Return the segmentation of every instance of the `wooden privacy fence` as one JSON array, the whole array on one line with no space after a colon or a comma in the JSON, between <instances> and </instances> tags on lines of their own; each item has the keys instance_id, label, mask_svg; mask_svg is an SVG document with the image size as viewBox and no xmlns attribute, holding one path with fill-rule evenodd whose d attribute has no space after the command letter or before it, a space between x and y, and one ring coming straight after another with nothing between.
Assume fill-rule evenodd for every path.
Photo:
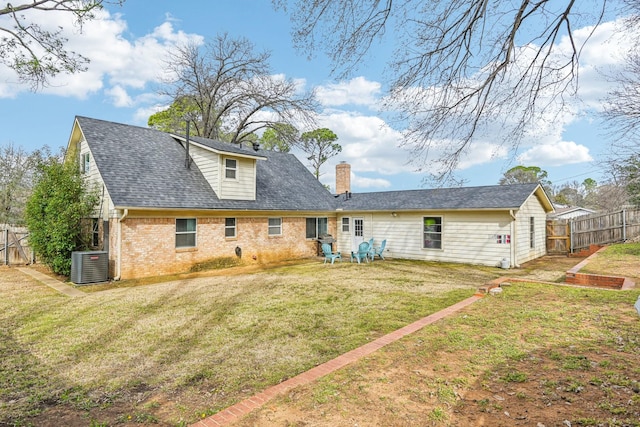
<instances>
[{"instance_id":1,"label":"wooden privacy fence","mask_svg":"<svg viewBox=\"0 0 640 427\"><path fill-rule=\"evenodd\" d=\"M571 253L587 248L591 245L601 245L626 241L638 238L640 234L640 209L625 209L619 211L586 215L568 219L555 219L547 221L547 250L548 254Z\"/></svg>"},{"instance_id":2,"label":"wooden privacy fence","mask_svg":"<svg viewBox=\"0 0 640 427\"><path fill-rule=\"evenodd\" d=\"M28 232L25 228L8 227L0 228L0 263L4 265L23 264L28 264L32 262L33 258L33 253L28 244Z\"/></svg>"}]
</instances>

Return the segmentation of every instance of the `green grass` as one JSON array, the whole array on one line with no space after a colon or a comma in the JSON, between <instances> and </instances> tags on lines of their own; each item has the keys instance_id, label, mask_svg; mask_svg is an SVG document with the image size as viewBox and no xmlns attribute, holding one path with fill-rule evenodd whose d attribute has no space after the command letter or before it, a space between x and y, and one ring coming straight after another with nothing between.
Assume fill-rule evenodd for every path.
<instances>
[{"instance_id":1,"label":"green grass","mask_svg":"<svg viewBox=\"0 0 640 427\"><path fill-rule=\"evenodd\" d=\"M316 263L287 266L246 275L215 276L123 288L115 287L72 300L30 280L15 270L4 269L0 278L0 351L3 356L0 368L0 423L20 425L50 407L60 406L89 414L98 424L108 422L103 413L124 407L112 422L130 417L137 422L156 422L155 406L142 407L130 396L135 395L144 401L154 399L156 395L193 396L174 418L162 421L179 425L182 418L194 422L202 413L211 414L241 399L472 295L478 287L478 280L489 280L501 272L497 268L474 271L474 278L459 275L462 266L401 261L386 261L365 265L345 263L330 266ZM319 393L321 401L332 393Z\"/></svg>"},{"instance_id":2,"label":"green grass","mask_svg":"<svg viewBox=\"0 0 640 427\"><path fill-rule=\"evenodd\" d=\"M640 319L633 307L640 290L622 291L590 289L527 283L518 283L504 289L504 293L486 298L379 351L348 369L337 372L322 380L323 388L330 389L329 384L340 384L340 396L358 396L358 403L346 399L321 403L297 394L296 401L286 404L305 414L303 418L289 418L290 425L296 425L296 421L322 425L324 414L361 414L360 418L346 415L335 422L335 426L363 420L376 420L382 425L400 417L404 420L430 420L437 424L465 425L481 416L486 425L509 425L504 417L507 412L516 417L527 404L527 417L547 425L556 425L558 419L571 421L573 425L622 425L639 426L640 405L638 377L640 358ZM277 399L266 409L254 414L238 426L263 425L271 408L282 408ZM402 408L402 412L391 417L386 407L372 403L381 395ZM554 418L544 418L545 412L538 408L553 407ZM315 388L310 386L309 393L314 396ZM416 406L404 402L420 402ZM540 339L530 339L534 335Z\"/></svg>"}]
</instances>

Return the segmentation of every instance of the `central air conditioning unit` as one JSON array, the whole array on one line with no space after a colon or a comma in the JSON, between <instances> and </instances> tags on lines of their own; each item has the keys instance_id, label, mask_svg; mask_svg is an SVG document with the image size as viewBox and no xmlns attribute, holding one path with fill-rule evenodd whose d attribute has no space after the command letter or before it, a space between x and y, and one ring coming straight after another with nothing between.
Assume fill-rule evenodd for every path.
<instances>
[{"instance_id":1,"label":"central air conditioning unit","mask_svg":"<svg viewBox=\"0 0 640 427\"><path fill-rule=\"evenodd\" d=\"M71 282L79 285L95 283L108 281L108 252L104 251L88 251L86 252L72 252L71 267Z\"/></svg>"}]
</instances>

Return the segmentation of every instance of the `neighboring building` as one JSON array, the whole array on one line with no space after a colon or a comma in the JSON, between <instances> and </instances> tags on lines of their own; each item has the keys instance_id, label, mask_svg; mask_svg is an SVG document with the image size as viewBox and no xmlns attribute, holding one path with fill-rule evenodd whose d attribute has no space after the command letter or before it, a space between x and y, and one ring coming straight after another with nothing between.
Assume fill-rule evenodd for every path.
<instances>
[{"instance_id":1,"label":"neighboring building","mask_svg":"<svg viewBox=\"0 0 640 427\"><path fill-rule=\"evenodd\" d=\"M597 212L587 208L575 206L558 206L560 207L555 207L555 211L547 216L550 219L569 219L585 215L587 215Z\"/></svg>"},{"instance_id":2,"label":"neighboring building","mask_svg":"<svg viewBox=\"0 0 640 427\"><path fill-rule=\"evenodd\" d=\"M291 154L252 149L196 137L187 142L184 137L155 130L76 116L67 150L69 159L76 155L87 178L96 184L102 197L94 218L96 247L109 251L110 278L126 279L183 272L195 264L220 258L237 256L261 263L277 260L309 257L317 255L317 237L329 233L337 239L334 249L347 255L358 242L375 238L376 244L387 238L388 255L398 258L447 261L498 266L506 260L511 267L545 254L545 216L554 209L539 184L367 193L350 193L350 165L341 162L336 169L338 195L333 195Z\"/></svg>"}]
</instances>

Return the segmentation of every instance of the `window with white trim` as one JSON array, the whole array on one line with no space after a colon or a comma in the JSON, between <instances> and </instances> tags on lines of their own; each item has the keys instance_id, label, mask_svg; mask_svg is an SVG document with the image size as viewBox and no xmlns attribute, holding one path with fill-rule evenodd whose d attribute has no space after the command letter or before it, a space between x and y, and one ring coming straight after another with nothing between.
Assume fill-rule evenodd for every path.
<instances>
[{"instance_id":1,"label":"window with white trim","mask_svg":"<svg viewBox=\"0 0 640 427\"><path fill-rule=\"evenodd\" d=\"M282 235L282 218L269 218L268 221L268 235L271 236Z\"/></svg>"},{"instance_id":2,"label":"window with white trim","mask_svg":"<svg viewBox=\"0 0 640 427\"><path fill-rule=\"evenodd\" d=\"M232 238L236 237L236 218L225 218L225 237L228 238Z\"/></svg>"},{"instance_id":3,"label":"window with white trim","mask_svg":"<svg viewBox=\"0 0 640 427\"><path fill-rule=\"evenodd\" d=\"M228 179L236 179L237 177L237 160L228 158L226 159L225 160L225 178Z\"/></svg>"},{"instance_id":4,"label":"window with white trim","mask_svg":"<svg viewBox=\"0 0 640 427\"><path fill-rule=\"evenodd\" d=\"M81 155L81 164L82 172L85 173L89 173L90 171L90 153L85 153Z\"/></svg>"},{"instance_id":5,"label":"window with white trim","mask_svg":"<svg viewBox=\"0 0 640 427\"><path fill-rule=\"evenodd\" d=\"M324 234L328 234L328 218L306 218L306 238L311 239L315 239Z\"/></svg>"},{"instance_id":6,"label":"window with white trim","mask_svg":"<svg viewBox=\"0 0 640 427\"><path fill-rule=\"evenodd\" d=\"M423 217L423 248L428 249L442 249L442 217Z\"/></svg>"},{"instance_id":7,"label":"window with white trim","mask_svg":"<svg viewBox=\"0 0 640 427\"><path fill-rule=\"evenodd\" d=\"M530 217L529 225L530 225L529 229L530 233L530 248L533 249L535 248L535 217Z\"/></svg>"},{"instance_id":8,"label":"window with white trim","mask_svg":"<svg viewBox=\"0 0 640 427\"><path fill-rule=\"evenodd\" d=\"M176 219L176 233L175 244L176 248L189 247L196 247L196 228L197 222L195 218L189 218L187 219Z\"/></svg>"}]
</instances>

